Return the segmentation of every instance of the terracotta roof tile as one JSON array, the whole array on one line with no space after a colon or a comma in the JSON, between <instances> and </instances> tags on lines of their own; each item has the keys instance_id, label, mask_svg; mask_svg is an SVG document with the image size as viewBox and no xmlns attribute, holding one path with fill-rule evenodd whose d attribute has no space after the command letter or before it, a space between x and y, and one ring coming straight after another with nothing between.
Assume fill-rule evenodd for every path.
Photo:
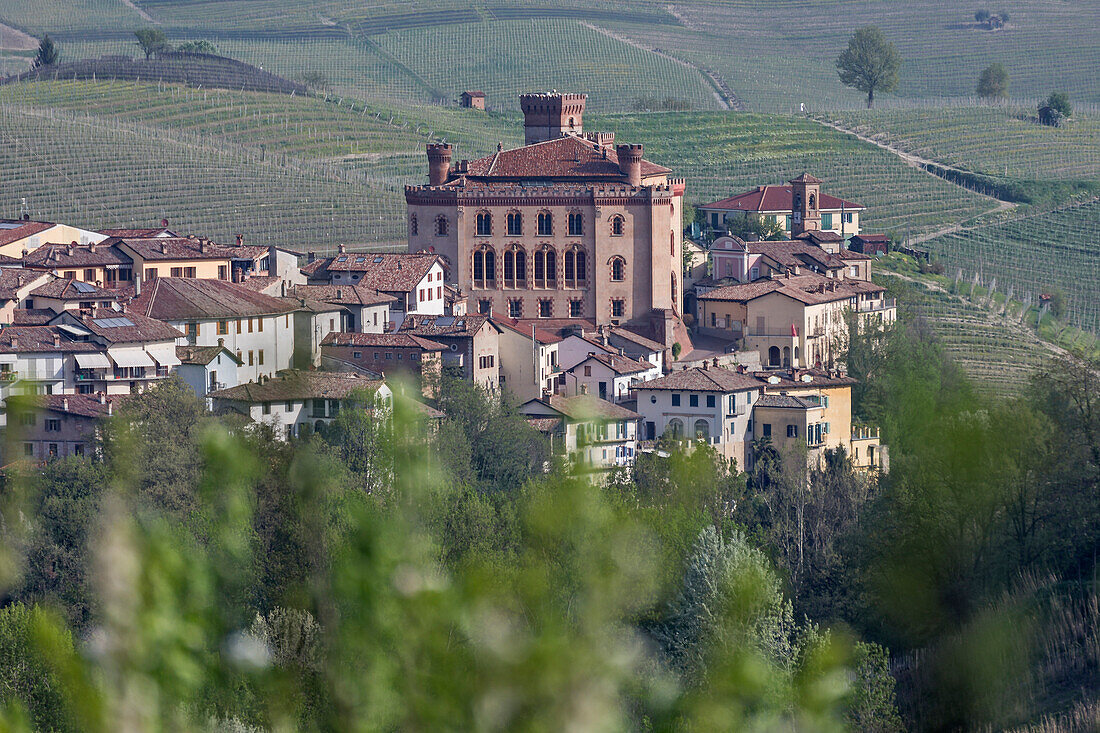
<instances>
[{"instance_id":1,"label":"terracotta roof tile","mask_svg":"<svg viewBox=\"0 0 1100 733\"><path fill-rule=\"evenodd\" d=\"M800 409L805 410L818 408L822 407L819 403L799 397L791 395L773 394L764 394L756 401L756 407L771 408Z\"/></svg>"},{"instance_id":2,"label":"terracotta roof tile","mask_svg":"<svg viewBox=\"0 0 1100 733\"><path fill-rule=\"evenodd\" d=\"M734 392L761 389L766 385L756 377L719 367L703 368L696 367L671 373L663 377L638 384L635 388L641 390L681 391Z\"/></svg>"},{"instance_id":3,"label":"terracotta roof tile","mask_svg":"<svg viewBox=\"0 0 1100 733\"><path fill-rule=\"evenodd\" d=\"M444 351L450 348L435 341L406 333L388 334L380 334L349 332L333 332L325 336L321 343L322 346L353 346L374 347L417 348L427 351Z\"/></svg>"},{"instance_id":4,"label":"terracotta roof tile","mask_svg":"<svg viewBox=\"0 0 1100 733\"><path fill-rule=\"evenodd\" d=\"M46 325L58 315L53 310L47 309L15 309L13 316L13 325Z\"/></svg>"},{"instance_id":5,"label":"terracotta roof tile","mask_svg":"<svg viewBox=\"0 0 1100 733\"><path fill-rule=\"evenodd\" d=\"M576 136L566 136L560 138L501 152L469 162L469 166L464 175L471 179L506 180L556 179L574 181L602 180L607 182L626 183L626 177L620 168L615 148L603 148ZM669 169L643 160L641 173L643 177L670 173Z\"/></svg>"},{"instance_id":6,"label":"terracotta roof tile","mask_svg":"<svg viewBox=\"0 0 1100 733\"><path fill-rule=\"evenodd\" d=\"M98 344L84 341L76 341L64 331L56 326L48 325L21 326L7 326L0 330L0 353L52 353L56 352L73 353L82 353L103 351L104 347Z\"/></svg>"},{"instance_id":7,"label":"terracotta roof tile","mask_svg":"<svg viewBox=\"0 0 1100 733\"><path fill-rule=\"evenodd\" d=\"M103 289L81 281L69 278L60 278L45 284L30 292L30 296L49 298L61 300L86 301L92 300L99 301L108 300L117 301L120 294L116 291Z\"/></svg>"},{"instance_id":8,"label":"terracotta roof tile","mask_svg":"<svg viewBox=\"0 0 1100 733\"><path fill-rule=\"evenodd\" d=\"M196 346L189 345L185 346L176 346L176 355L183 364L199 365L203 366L207 365L215 359L219 354L223 352L231 359L239 365L243 364L242 360L237 358L230 350L223 346Z\"/></svg>"},{"instance_id":9,"label":"terracotta roof tile","mask_svg":"<svg viewBox=\"0 0 1100 733\"><path fill-rule=\"evenodd\" d=\"M469 337L479 332L489 320L489 316L481 314L470 314L462 316L408 315L402 322L399 331L413 333L420 336L432 337L439 336L458 336Z\"/></svg>"},{"instance_id":10,"label":"terracotta roof tile","mask_svg":"<svg viewBox=\"0 0 1100 733\"><path fill-rule=\"evenodd\" d=\"M441 260L437 255L429 254L382 253L374 252L347 252L317 261L301 269L312 278L327 279L330 272L343 272L360 273L361 277L355 284L386 293L411 291L425 278L432 267Z\"/></svg>"},{"instance_id":11,"label":"terracotta roof tile","mask_svg":"<svg viewBox=\"0 0 1100 733\"><path fill-rule=\"evenodd\" d=\"M587 356L578 366L586 361L591 360L597 361L616 373L621 375L634 374L649 371L656 368L655 365L649 362L638 361L629 357L623 356L616 354L598 353L594 353Z\"/></svg>"},{"instance_id":12,"label":"terracotta roof tile","mask_svg":"<svg viewBox=\"0 0 1100 733\"><path fill-rule=\"evenodd\" d=\"M396 302L396 298L368 287L357 285L297 285L288 289L288 296L311 299L328 303L347 305L359 305L363 306L380 305Z\"/></svg>"},{"instance_id":13,"label":"terracotta roof tile","mask_svg":"<svg viewBox=\"0 0 1100 733\"><path fill-rule=\"evenodd\" d=\"M219 280L188 278L158 278L144 288L142 293L131 301L130 310L164 321L203 320L285 314L294 311L297 305L294 301L262 294L237 284Z\"/></svg>"},{"instance_id":14,"label":"terracotta roof tile","mask_svg":"<svg viewBox=\"0 0 1100 733\"><path fill-rule=\"evenodd\" d=\"M82 324L82 326L110 343L122 343L145 342L174 340L184 336L181 331L160 320L131 312L121 312L109 309L96 309L89 315L77 316L69 311L58 315L72 317Z\"/></svg>"},{"instance_id":15,"label":"terracotta roof tile","mask_svg":"<svg viewBox=\"0 0 1100 733\"><path fill-rule=\"evenodd\" d=\"M132 266L133 262L132 258L118 249L114 244L117 240L107 239L103 243L82 245L60 244L46 244L28 253L23 261L26 267L41 269L63 269L117 265L124 266Z\"/></svg>"},{"instance_id":16,"label":"terracotta roof tile","mask_svg":"<svg viewBox=\"0 0 1100 733\"><path fill-rule=\"evenodd\" d=\"M571 397L565 397L558 395L552 395L546 400L553 409L573 420L590 420L594 419L625 420L639 419L641 416L637 413L615 404L591 395L579 395Z\"/></svg>"},{"instance_id":17,"label":"terracotta roof tile","mask_svg":"<svg viewBox=\"0 0 1100 733\"><path fill-rule=\"evenodd\" d=\"M793 188L789 185L768 185L703 205L699 208L735 211L764 212L791 212L793 207ZM828 211L856 211L865 210L864 206L823 193L820 196L819 210Z\"/></svg>"},{"instance_id":18,"label":"terracotta roof tile","mask_svg":"<svg viewBox=\"0 0 1100 733\"><path fill-rule=\"evenodd\" d=\"M365 377L353 372L329 372L289 370L261 383L248 383L212 392L208 395L214 398L255 403L313 399L344 399L356 391L377 389L383 382Z\"/></svg>"},{"instance_id":19,"label":"terracotta roof tile","mask_svg":"<svg viewBox=\"0 0 1100 733\"><path fill-rule=\"evenodd\" d=\"M8 244L38 234L55 226L55 224L47 222L4 219L0 219L0 246Z\"/></svg>"},{"instance_id":20,"label":"terracotta roof tile","mask_svg":"<svg viewBox=\"0 0 1100 733\"><path fill-rule=\"evenodd\" d=\"M0 300L18 300L18 290L38 279L49 277L40 272L25 270L21 268L1 268L0 273Z\"/></svg>"}]
</instances>

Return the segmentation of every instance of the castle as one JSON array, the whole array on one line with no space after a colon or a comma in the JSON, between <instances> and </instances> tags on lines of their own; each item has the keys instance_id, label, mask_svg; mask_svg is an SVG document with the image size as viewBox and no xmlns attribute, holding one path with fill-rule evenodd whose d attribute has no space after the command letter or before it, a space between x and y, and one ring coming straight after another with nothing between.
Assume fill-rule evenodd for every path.
<instances>
[{"instance_id":1,"label":"castle","mask_svg":"<svg viewBox=\"0 0 1100 733\"><path fill-rule=\"evenodd\" d=\"M583 131L586 94L522 94L520 101L525 118L525 146L474 160L453 162L451 144L428 145L428 185L406 187L409 251L429 251L441 256L449 267L448 280L468 294L472 308L484 313L500 313L512 319L576 319L597 326L634 324L669 344L682 312L682 210L685 181L670 177L670 170L644 159L642 145L615 145L614 133Z\"/></svg>"}]
</instances>

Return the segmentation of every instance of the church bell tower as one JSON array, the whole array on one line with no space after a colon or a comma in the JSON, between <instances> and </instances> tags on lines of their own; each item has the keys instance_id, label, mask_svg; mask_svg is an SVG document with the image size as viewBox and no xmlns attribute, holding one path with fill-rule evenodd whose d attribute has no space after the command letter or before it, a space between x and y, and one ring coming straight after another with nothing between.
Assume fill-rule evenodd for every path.
<instances>
[{"instance_id":1,"label":"church bell tower","mask_svg":"<svg viewBox=\"0 0 1100 733\"><path fill-rule=\"evenodd\" d=\"M792 189L792 205L791 236L795 237L807 231L820 231L821 226L820 203L820 186L821 180L807 173L803 173L798 177L790 181Z\"/></svg>"}]
</instances>

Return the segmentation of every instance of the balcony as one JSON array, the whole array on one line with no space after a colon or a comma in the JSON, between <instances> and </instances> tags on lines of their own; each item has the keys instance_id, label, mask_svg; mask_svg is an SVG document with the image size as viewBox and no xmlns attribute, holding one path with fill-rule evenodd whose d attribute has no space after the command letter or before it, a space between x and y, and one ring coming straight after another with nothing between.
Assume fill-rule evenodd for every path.
<instances>
[{"instance_id":1,"label":"balcony","mask_svg":"<svg viewBox=\"0 0 1100 733\"><path fill-rule=\"evenodd\" d=\"M896 308L896 299L883 299L874 301L865 302L857 304L857 313L869 313L880 312Z\"/></svg>"},{"instance_id":2,"label":"balcony","mask_svg":"<svg viewBox=\"0 0 1100 733\"><path fill-rule=\"evenodd\" d=\"M880 440L880 428L876 426L864 425L854 425L852 427L852 442L859 441Z\"/></svg>"},{"instance_id":3,"label":"balcony","mask_svg":"<svg viewBox=\"0 0 1100 733\"><path fill-rule=\"evenodd\" d=\"M15 381L19 378L19 372L12 370L5 370L0 372L0 383L9 383Z\"/></svg>"}]
</instances>

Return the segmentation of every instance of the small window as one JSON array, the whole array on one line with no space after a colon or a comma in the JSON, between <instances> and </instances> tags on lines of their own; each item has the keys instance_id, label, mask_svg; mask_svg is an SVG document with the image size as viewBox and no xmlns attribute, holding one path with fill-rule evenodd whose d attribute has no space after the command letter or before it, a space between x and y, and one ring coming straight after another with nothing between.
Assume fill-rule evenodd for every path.
<instances>
[{"instance_id":1,"label":"small window","mask_svg":"<svg viewBox=\"0 0 1100 733\"><path fill-rule=\"evenodd\" d=\"M509 316L512 318L517 319L522 317L522 300L513 300L509 302Z\"/></svg>"},{"instance_id":2,"label":"small window","mask_svg":"<svg viewBox=\"0 0 1100 733\"><path fill-rule=\"evenodd\" d=\"M359 360L357 359L362 359L362 352L360 351L353 351L353 358Z\"/></svg>"},{"instance_id":3,"label":"small window","mask_svg":"<svg viewBox=\"0 0 1100 733\"><path fill-rule=\"evenodd\" d=\"M510 212L507 216L507 235L516 236L522 235L522 214L519 212Z\"/></svg>"},{"instance_id":4,"label":"small window","mask_svg":"<svg viewBox=\"0 0 1100 733\"><path fill-rule=\"evenodd\" d=\"M681 395L678 393L673 393L671 396L671 402L672 406L677 407L681 406Z\"/></svg>"},{"instance_id":5,"label":"small window","mask_svg":"<svg viewBox=\"0 0 1100 733\"><path fill-rule=\"evenodd\" d=\"M625 260L620 257L614 257L611 262L611 270L610 274L612 282L621 282L625 280Z\"/></svg>"},{"instance_id":6,"label":"small window","mask_svg":"<svg viewBox=\"0 0 1100 733\"><path fill-rule=\"evenodd\" d=\"M612 302L612 307L611 309L613 318L623 318L625 311L625 301L621 299L614 299Z\"/></svg>"},{"instance_id":7,"label":"small window","mask_svg":"<svg viewBox=\"0 0 1100 733\"><path fill-rule=\"evenodd\" d=\"M29 442L24 444L24 456L34 456L34 444Z\"/></svg>"},{"instance_id":8,"label":"small window","mask_svg":"<svg viewBox=\"0 0 1100 733\"><path fill-rule=\"evenodd\" d=\"M583 235L583 214L579 212L571 212L568 216L568 233L572 236L579 236Z\"/></svg>"},{"instance_id":9,"label":"small window","mask_svg":"<svg viewBox=\"0 0 1100 733\"><path fill-rule=\"evenodd\" d=\"M698 394L691 394L689 397L689 407L698 407L699 403Z\"/></svg>"},{"instance_id":10,"label":"small window","mask_svg":"<svg viewBox=\"0 0 1100 733\"><path fill-rule=\"evenodd\" d=\"M415 236L418 234L418 222L415 214L410 216L409 225L409 229L410 235Z\"/></svg>"},{"instance_id":11,"label":"small window","mask_svg":"<svg viewBox=\"0 0 1100 733\"><path fill-rule=\"evenodd\" d=\"M712 408L716 407L716 395L706 395L706 405L708 408Z\"/></svg>"},{"instance_id":12,"label":"small window","mask_svg":"<svg viewBox=\"0 0 1100 733\"><path fill-rule=\"evenodd\" d=\"M236 333L241 335L242 331L242 319L237 319L236 322Z\"/></svg>"},{"instance_id":13,"label":"small window","mask_svg":"<svg viewBox=\"0 0 1100 733\"><path fill-rule=\"evenodd\" d=\"M447 217L440 215L442 216L437 217L435 231L436 236L446 236L449 230Z\"/></svg>"},{"instance_id":14,"label":"small window","mask_svg":"<svg viewBox=\"0 0 1100 733\"><path fill-rule=\"evenodd\" d=\"M543 211L538 213L537 218L537 230L539 235L548 236L553 235L553 225L552 216L550 212Z\"/></svg>"},{"instance_id":15,"label":"small window","mask_svg":"<svg viewBox=\"0 0 1100 733\"><path fill-rule=\"evenodd\" d=\"M592 368L589 364L584 367L584 376L588 377L592 376Z\"/></svg>"},{"instance_id":16,"label":"small window","mask_svg":"<svg viewBox=\"0 0 1100 733\"><path fill-rule=\"evenodd\" d=\"M217 321L217 335L227 335L229 331L228 321L224 320Z\"/></svg>"},{"instance_id":17,"label":"small window","mask_svg":"<svg viewBox=\"0 0 1100 733\"><path fill-rule=\"evenodd\" d=\"M487 299L483 299L478 301L478 310L479 314L492 314L492 300Z\"/></svg>"},{"instance_id":18,"label":"small window","mask_svg":"<svg viewBox=\"0 0 1100 733\"><path fill-rule=\"evenodd\" d=\"M539 303L539 318L548 318L552 317L552 301L548 300L541 300Z\"/></svg>"},{"instance_id":19,"label":"small window","mask_svg":"<svg viewBox=\"0 0 1100 733\"><path fill-rule=\"evenodd\" d=\"M787 426L787 438L798 438L798 426L792 424Z\"/></svg>"},{"instance_id":20,"label":"small window","mask_svg":"<svg viewBox=\"0 0 1100 733\"><path fill-rule=\"evenodd\" d=\"M258 365L262 366L264 363L264 353L263 349L259 349L257 354L258 358Z\"/></svg>"},{"instance_id":21,"label":"small window","mask_svg":"<svg viewBox=\"0 0 1100 733\"><path fill-rule=\"evenodd\" d=\"M73 447L73 456L84 456L84 447L82 443L76 443Z\"/></svg>"},{"instance_id":22,"label":"small window","mask_svg":"<svg viewBox=\"0 0 1100 733\"><path fill-rule=\"evenodd\" d=\"M262 405L262 414L267 415L271 414L271 402L264 402Z\"/></svg>"},{"instance_id":23,"label":"small window","mask_svg":"<svg viewBox=\"0 0 1100 733\"><path fill-rule=\"evenodd\" d=\"M611 232L612 236L623 236L625 227L624 224L624 217L616 215L611 218Z\"/></svg>"},{"instance_id":24,"label":"small window","mask_svg":"<svg viewBox=\"0 0 1100 733\"><path fill-rule=\"evenodd\" d=\"M291 401L286 401L284 407L284 411L289 413L293 411L293 404L295 404Z\"/></svg>"},{"instance_id":25,"label":"small window","mask_svg":"<svg viewBox=\"0 0 1100 733\"><path fill-rule=\"evenodd\" d=\"M492 218L490 212L479 212L476 216L476 234L479 236L490 236L492 233Z\"/></svg>"},{"instance_id":26,"label":"small window","mask_svg":"<svg viewBox=\"0 0 1100 733\"><path fill-rule=\"evenodd\" d=\"M45 430L48 432L59 432L61 429L61 420L56 418L50 418L45 420Z\"/></svg>"},{"instance_id":27,"label":"small window","mask_svg":"<svg viewBox=\"0 0 1100 733\"><path fill-rule=\"evenodd\" d=\"M583 301L578 300L570 301L570 317L575 318L583 317Z\"/></svg>"},{"instance_id":28,"label":"small window","mask_svg":"<svg viewBox=\"0 0 1100 733\"><path fill-rule=\"evenodd\" d=\"M248 366L254 366L254 353L252 350L248 350Z\"/></svg>"},{"instance_id":29,"label":"small window","mask_svg":"<svg viewBox=\"0 0 1100 733\"><path fill-rule=\"evenodd\" d=\"M174 278L178 278L183 277L183 267L172 267L170 270L170 275Z\"/></svg>"},{"instance_id":30,"label":"small window","mask_svg":"<svg viewBox=\"0 0 1100 733\"><path fill-rule=\"evenodd\" d=\"M772 425L767 423L762 425L762 433L763 437L771 437L772 433Z\"/></svg>"}]
</instances>

